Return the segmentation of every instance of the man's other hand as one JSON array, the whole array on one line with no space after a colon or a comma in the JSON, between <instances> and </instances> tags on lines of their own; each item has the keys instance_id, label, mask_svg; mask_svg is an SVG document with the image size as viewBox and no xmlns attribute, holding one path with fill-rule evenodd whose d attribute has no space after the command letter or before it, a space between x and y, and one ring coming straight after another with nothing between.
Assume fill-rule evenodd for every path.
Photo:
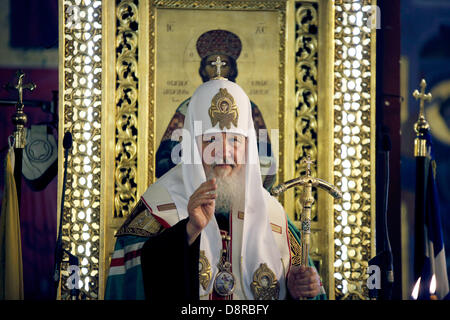
<instances>
[{"instance_id":1,"label":"man's other hand","mask_svg":"<svg viewBox=\"0 0 450 320\"><path fill-rule=\"evenodd\" d=\"M287 286L290 293L293 298L297 300L301 297L310 298L317 296L320 292L320 278L316 271L314 267L296 266L292 266L288 276Z\"/></svg>"}]
</instances>

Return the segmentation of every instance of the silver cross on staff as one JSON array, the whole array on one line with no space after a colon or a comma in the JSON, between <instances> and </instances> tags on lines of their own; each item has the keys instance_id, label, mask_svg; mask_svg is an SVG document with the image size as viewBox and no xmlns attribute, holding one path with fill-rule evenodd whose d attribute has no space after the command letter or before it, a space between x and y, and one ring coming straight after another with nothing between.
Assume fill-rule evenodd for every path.
<instances>
[{"instance_id":1,"label":"silver cross on staff","mask_svg":"<svg viewBox=\"0 0 450 320\"><path fill-rule=\"evenodd\" d=\"M216 73L218 78L222 77L221 76L221 67L226 65L226 63L221 61L220 56L217 57L215 62L212 62L212 66L213 65L217 68Z\"/></svg>"},{"instance_id":2,"label":"silver cross on staff","mask_svg":"<svg viewBox=\"0 0 450 320\"><path fill-rule=\"evenodd\" d=\"M421 87L420 94L419 91L417 89L413 92L413 96L416 100L420 100L420 112L419 117L423 117L424 115L424 102L432 99L432 97L431 93L425 93L426 83L425 79L422 79L420 85L420 89Z\"/></svg>"}]
</instances>

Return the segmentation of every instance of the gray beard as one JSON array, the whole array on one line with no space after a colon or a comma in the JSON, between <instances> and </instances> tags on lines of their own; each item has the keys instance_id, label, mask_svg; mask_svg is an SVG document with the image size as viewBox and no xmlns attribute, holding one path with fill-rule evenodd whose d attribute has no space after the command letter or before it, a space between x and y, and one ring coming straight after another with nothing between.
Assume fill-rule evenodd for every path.
<instances>
[{"instance_id":1,"label":"gray beard","mask_svg":"<svg viewBox=\"0 0 450 320\"><path fill-rule=\"evenodd\" d=\"M245 176L245 170L240 170L240 172L231 175L226 177L217 177L214 173L207 177L208 180L216 177L217 190L216 188L215 213L218 213L227 214L231 212L233 206L243 210L242 206L245 194L245 185L243 177Z\"/></svg>"}]
</instances>

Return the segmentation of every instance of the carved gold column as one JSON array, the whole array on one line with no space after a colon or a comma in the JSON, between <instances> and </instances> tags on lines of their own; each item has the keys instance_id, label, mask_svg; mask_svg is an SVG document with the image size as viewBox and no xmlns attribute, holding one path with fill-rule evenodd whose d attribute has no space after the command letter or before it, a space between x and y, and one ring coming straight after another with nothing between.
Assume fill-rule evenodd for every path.
<instances>
[{"instance_id":1,"label":"carved gold column","mask_svg":"<svg viewBox=\"0 0 450 320\"><path fill-rule=\"evenodd\" d=\"M329 1L321 0L319 1L295 1L295 59L295 144L293 158L295 165L295 178L305 173L306 167L301 161L305 156L310 155L315 164L312 168L312 176L319 176L328 181L333 181L333 171L330 165L334 160L333 141L333 75L329 71L334 65L333 5ZM323 192L318 192L314 189L313 195L315 199L312 211L311 238L312 246L310 255L316 265L323 280L329 298L334 298L333 258L334 252L332 245L334 240L333 223L333 200ZM297 226L300 227L299 216L301 209L301 190L295 190L295 215L291 216Z\"/></svg>"},{"instance_id":2,"label":"carved gold column","mask_svg":"<svg viewBox=\"0 0 450 320\"><path fill-rule=\"evenodd\" d=\"M149 2L144 0L118 0L107 7L110 13L108 27L105 32L109 38L105 46L110 53L105 59L108 63L109 76L105 86L108 102L108 122L105 126L108 130L110 138L105 140L109 164L104 181L106 185L104 213L104 245L102 255L104 269L104 277L102 283L104 290L115 241L114 234L127 217L148 185L149 165L149 157L153 161L148 151L148 123L152 109L149 103L148 91L149 63Z\"/></svg>"},{"instance_id":3,"label":"carved gold column","mask_svg":"<svg viewBox=\"0 0 450 320\"><path fill-rule=\"evenodd\" d=\"M137 194L137 161L138 156L137 152L139 104L138 96L139 86L139 81L138 38L139 23L138 10L139 1L128 0L128 1L116 1L116 59L115 64L116 68L115 121L115 159L114 182L114 218L127 216L134 206L136 202Z\"/></svg>"},{"instance_id":4,"label":"carved gold column","mask_svg":"<svg viewBox=\"0 0 450 320\"><path fill-rule=\"evenodd\" d=\"M295 78L296 82L295 101L295 151L294 155L295 159L295 177L305 175L307 169L305 164L302 160L309 156L315 162L317 162L317 137L318 121L317 116L318 94L318 21L318 3L300 2L296 2L295 9L295 22L296 28L295 51ZM312 258L320 264L321 262L318 251L318 247L320 244L317 240L318 233L317 226L313 226L311 234L313 246L310 252ZM302 209L301 196L302 189L296 187L295 192L295 212L294 221L299 222ZM311 211L311 220L317 223L317 201L314 200ZM311 176L316 177L317 173L316 166L311 166ZM315 199L317 199L316 188L313 188L312 194Z\"/></svg>"},{"instance_id":5,"label":"carved gold column","mask_svg":"<svg viewBox=\"0 0 450 320\"><path fill-rule=\"evenodd\" d=\"M58 213L62 217L63 231L62 237L64 249L69 251L78 257L80 269L78 282L82 295L89 299L98 299L100 292L99 288L101 239L102 230L101 201L103 159L102 144L102 83L103 79L102 48L102 19L103 9L101 1L59 1L60 33L59 71L60 79L59 168L58 203L62 186L63 158L62 137L66 131L71 131L73 136L73 146L69 155L64 211ZM67 286L68 272L67 258L64 258L61 269L61 299L69 299L69 290Z\"/></svg>"},{"instance_id":6,"label":"carved gold column","mask_svg":"<svg viewBox=\"0 0 450 320\"><path fill-rule=\"evenodd\" d=\"M295 176L299 176L305 170L300 161L308 152L317 164L312 174L333 182L345 194L342 204L336 204L321 193L315 193L316 205L313 209L311 257L315 262L323 279L329 299L363 299L367 298L366 271L368 261L375 252L374 236L375 206L375 127L374 123L375 107L375 34L374 28L375 3L367 1L319 1L295 1L296 44L295 51L296 98L295 123ZM300 191L295 192L295 224L299 225L298 220ZM334 74L328 71L334 68Z\"/></svg>"},{"instance_id":7,"label":"carved gold column","mask_svg":"<svg viewBox=\"0 0 450 320\"><path fill-rule=\"evenodd\" d=\"M335 23L334 112L334 173L335 177L334 184L340 188L343 194L342 204L335 204L334 221L334 272L336 299L367 299L368 291L366 286L368 261L375 253L375 115L375 24L373 19L376 14L375 1L366 0L360 1L336 0L335 5Z\"/></svg>"}]
</instances>

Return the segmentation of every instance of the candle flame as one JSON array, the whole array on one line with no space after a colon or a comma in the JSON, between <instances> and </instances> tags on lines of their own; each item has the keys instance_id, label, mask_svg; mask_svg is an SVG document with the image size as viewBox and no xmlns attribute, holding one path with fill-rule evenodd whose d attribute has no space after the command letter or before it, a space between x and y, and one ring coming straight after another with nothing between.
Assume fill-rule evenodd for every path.
<instances>
[{"instance_id":1,"label":"candle flame","mask_svg":"<svg viewBox=\"0 0 450 320\"><path fill-rule=\"evenodd\" d=\"M436 278L435 274L433 274L430 285L430 294L434 295L436 291Z\"/></svg>"},{"instance_id":2,"label":"candle flame","mask_svg":"<svg viewBox=\"0 0 450 320\"><path fill-rule=\"evenodd\" d=\"M421 281L421 277L419 277L414 286L412 293L412 298L415 300L417 300L418 296L420 283Z\"/></svg>"}]
</instances>

